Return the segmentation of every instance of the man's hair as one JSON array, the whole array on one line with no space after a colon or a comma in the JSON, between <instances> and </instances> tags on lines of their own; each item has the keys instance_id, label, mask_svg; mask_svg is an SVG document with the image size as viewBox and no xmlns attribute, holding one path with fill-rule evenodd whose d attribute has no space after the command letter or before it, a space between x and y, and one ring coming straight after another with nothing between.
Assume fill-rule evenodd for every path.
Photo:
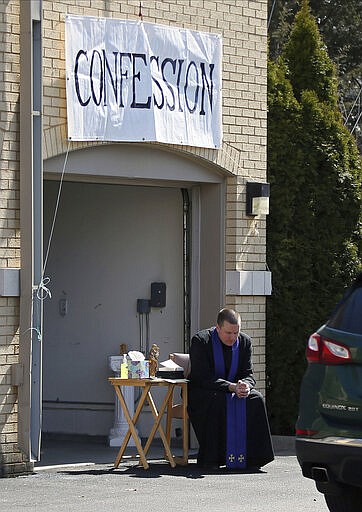
<instances>
[{"instance_id":1,"label":"man's hair","mask_svg":"<svg viewBox=\"0 0 362 512\"><path fill-rule=\"evenodd\" d=\"M241 322L240 314L235 311L232 309L224 308L218 313L217 320L217 324L221 327L225 321L226 321L231 324L240 326Z\"/></svg>"}]
</instances>

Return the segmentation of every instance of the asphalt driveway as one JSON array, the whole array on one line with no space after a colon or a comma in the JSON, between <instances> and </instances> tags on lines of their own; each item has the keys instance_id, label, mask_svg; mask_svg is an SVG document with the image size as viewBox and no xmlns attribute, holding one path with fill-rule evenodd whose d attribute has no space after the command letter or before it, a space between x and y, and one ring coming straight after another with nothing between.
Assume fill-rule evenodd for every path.
<instances>
[{"instance_id":1,"label":"asphalt driveway","mask_svg":"<svg viewBox=\"0 0 362 512\"><path fill-rule=\"evenodd\" d=\"M317 492L313 482L302 477L295 455L287 452L277 456L276 460L259 472L238 472L223 470L215 472L206 472L197 468L194 460L186 467L177 466L174 470L164 461L156 459L150 461L150 469L146 471L134 461L126 461L121 463L118 469L114 469L113 464L83 463L40 467L36 469L33 475L0 480L0 510L15 512L25 511L44 512L58 511L63 512L100 512L113 510L158 512L164 510L176 512L194 511L203 512L292 512L328 512L323 496Z\"/></svg>"}]
</instances>

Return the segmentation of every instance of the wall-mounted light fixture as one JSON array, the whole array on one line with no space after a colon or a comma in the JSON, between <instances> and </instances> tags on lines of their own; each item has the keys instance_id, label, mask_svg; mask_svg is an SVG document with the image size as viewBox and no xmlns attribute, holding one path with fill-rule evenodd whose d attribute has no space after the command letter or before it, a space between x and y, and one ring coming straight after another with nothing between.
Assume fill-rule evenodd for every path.
<instances>
[{"instance_id":1,"label":"wall-mounted light fixture","mask_svg":"<svg viewBox=\"0 0 362 512\"><path fill-rule=\"evenodd\" d=\"M257 216L262 214L266 215L269 214L269 207L270 187L270 183L250 182L246 182L246 214L252 216Z\"/></svg>"}]
</instances>

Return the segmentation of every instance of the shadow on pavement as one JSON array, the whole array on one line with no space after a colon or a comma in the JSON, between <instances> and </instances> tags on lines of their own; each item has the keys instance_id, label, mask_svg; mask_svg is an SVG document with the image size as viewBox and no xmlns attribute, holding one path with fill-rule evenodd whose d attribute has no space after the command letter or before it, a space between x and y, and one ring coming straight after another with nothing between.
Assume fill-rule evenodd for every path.
<instances>
[{"instance_id":1,"label":"shadow on pavement","mask_svg":"<svg viewBox=\"0 0 362 512\"><path fill-rule=\"evenodd\" d=\"M67 470L58 471L59 473L69 475L88 475L92 476L107 475L117 475L148 479L159 478L163 476L181 477L185 478L194 479L204 478L207 474L218 474L222 475L231 474L264 474L268 472L262 469L230 470L223 468L216 470L198 468L196 464L190 464L186 466L177 466L173 469L168 463L153 463L151 462L147 471L143 467L135 465L125 467L124 465L117 468L112 467L100 469L94 468L95 469Z\"/></svg>"}]
</instances>

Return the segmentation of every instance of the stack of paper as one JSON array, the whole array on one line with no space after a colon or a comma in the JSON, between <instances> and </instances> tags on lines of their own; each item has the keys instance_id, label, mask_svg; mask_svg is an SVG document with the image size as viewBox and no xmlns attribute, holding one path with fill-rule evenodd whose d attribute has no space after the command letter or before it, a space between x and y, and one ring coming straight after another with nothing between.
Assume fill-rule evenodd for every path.
<instances>
[{"instance_id":1,"label":"stack of paper","mask_svg":"<svg viewBox=\"0 0 362 512\"><path fill-rule=\"evenodd\" d=\"M170 359L167 360L159 363L160 365L158 370L156 374L157 377L159 377L167 379L180 379L184 378L184 375L183 368Z\"/></svg>"}]
</instances>

